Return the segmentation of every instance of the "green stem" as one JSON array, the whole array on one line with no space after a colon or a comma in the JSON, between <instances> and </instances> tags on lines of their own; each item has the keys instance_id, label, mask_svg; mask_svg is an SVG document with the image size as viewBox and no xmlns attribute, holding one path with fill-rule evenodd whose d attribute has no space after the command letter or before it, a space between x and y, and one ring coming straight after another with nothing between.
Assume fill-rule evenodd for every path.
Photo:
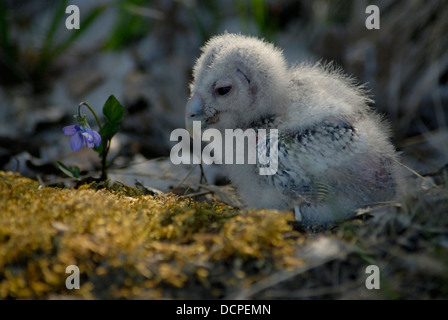
<instances>
[{"instance_id":1,"label":"green stem","mask_svg":"<svg viewBox=\"0 0 448 320\"><path fill-rule=\"evenodd\" d=\"M79 106L78 107L78 115L81 116L80 111L81 106L84 105L89 109L95 118L96 121L98 125L100 132L102 129L102 127L100 123L99 119L96 114L94 110L85 102L81 102Z\"/></svg>"},{"instance_id":2,"label":"green stem","mask_svg":"<svg viewBox=\"0 0 448 320\"><path fill-rule=\"evenodd\" d=\"M107 180L107 165L106 161L108 152L110 147L110 140L106 140L108 141L102 141L103 145L101 159L102 171L101 175L100 180ZM96 121L98 125L100 133L102 131L102 127L98 117L93 109L85 102L81 102L79 106L78 107L78 115L81 116L80 113L80 109L82 105L85 105L91 112L95 118Z\"/></svg>"},{"instance_id":3,"label":"green stem","mask_svg":"<svg viewBox=\"0 0 448 320\"><path fill-rule=\"evenodd\" d=\"M101 180L107 180L107 165L106 160L110 145L110 141L109 140L104 143L103 142L102 157L101 161L102 165L102 173L100 179Z\"/></svg>"}]
</instances>

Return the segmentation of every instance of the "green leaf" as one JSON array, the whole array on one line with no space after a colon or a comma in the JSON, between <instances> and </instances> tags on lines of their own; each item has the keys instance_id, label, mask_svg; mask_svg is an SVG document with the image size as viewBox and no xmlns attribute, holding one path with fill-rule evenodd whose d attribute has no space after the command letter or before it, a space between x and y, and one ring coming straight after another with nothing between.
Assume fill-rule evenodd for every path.
<instances>
[{"instance_id":1,"label":"green leaf","mask_svg":"<svg viewBox=\"0 0 448 320\"><path fill-rule=\"evenodd\" d=\"M94 145L93 150L98 153L100 158L102 158L103 148L103 140L104 142L103 138L99 146L95 146Z\"/></svg>"},{"instance_id":2,"label":"green leaf","mask_svg":"<svg viewBox=\"0 0 448 320\"><path fill-rule=\"evenodd\" d=\"M123 119L124 113L124 108L120 103L115 97L114 95L111 95L106 102L103 107L103 113L108 121L111 123L116 124L120 123Z\"/></svg>"},{"instance_id":3,"label":"green leaf","mask_svg":"<svg viewBox=\"0 0 448 320\"><path fill-rule=\"evenodd\" d=\"M68 176L75 179L79 180L80 178L80 170L78 166L74 166L73 168L70 168L61 162L57 161L58 166L60 170Z\"/></svg>"},{"instance_id":4,"label":"green leaf","mask_svg":"<svg viewBox=\"0 0 448 320\"><path fill-rule=\"evenodd\" d=\"M99 133L101 135L102 141L111 140L114 135L119 131L120 127L120 126L118 123L106 122L105 126L104 124L103 126Z\"/></svg>"}]
</instances>

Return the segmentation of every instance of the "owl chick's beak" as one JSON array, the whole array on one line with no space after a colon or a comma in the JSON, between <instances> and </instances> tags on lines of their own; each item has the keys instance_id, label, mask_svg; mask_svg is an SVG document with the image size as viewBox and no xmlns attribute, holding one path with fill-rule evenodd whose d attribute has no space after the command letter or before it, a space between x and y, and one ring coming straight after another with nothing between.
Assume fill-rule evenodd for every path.
<instances>
[{"instance_id":1,"label":"owl chick's beak","mask_svg":"<svg viewBox=\"0 0 448 320\"><path fill-rule=\"evenodd\" d=\"M192 138L193 136L193 121L201 121L201 128L203 128L207 125L204 113L204 103L202 98L199 94L195 93L188 101L186 106L185 117L185 121L186 129L189 133Z\"/></svg>"}]
</instances>

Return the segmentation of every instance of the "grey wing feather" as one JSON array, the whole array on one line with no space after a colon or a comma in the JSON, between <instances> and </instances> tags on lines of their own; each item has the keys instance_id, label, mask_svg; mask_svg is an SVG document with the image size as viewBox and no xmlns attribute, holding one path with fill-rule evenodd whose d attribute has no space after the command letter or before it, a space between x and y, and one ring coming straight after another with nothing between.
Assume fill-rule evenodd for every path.
<instances>
[{"instance_id":1,"label":"grey wing feather","mask_svg":"<svg viewBox=\"0 0 448 320\"><path fill-rule=\"evenodd\" d=\"M315 126L303 130L280 133L278 141L278 166L277 173L266 178L286 195L297 197L298 194L318 200L326 198L330 192L328 184L326 180L326 173L331 173L332 169L338 170L337 168L343 167L345 162L350 161L349 158L361 153L365 150L365 143L363 143L357 129L345 121L339 120L326 120ZM269 136L267 136L266 141L259 141L258 147L265 151L270 152L270 145ZM344 172L336 171L338 175Z\"/></svg>"}]
</instances>

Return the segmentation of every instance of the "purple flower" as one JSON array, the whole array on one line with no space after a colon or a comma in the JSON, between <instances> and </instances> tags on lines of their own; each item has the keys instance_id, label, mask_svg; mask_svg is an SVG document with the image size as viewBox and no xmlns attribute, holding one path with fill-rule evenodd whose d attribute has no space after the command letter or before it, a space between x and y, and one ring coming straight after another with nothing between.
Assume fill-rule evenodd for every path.
<instances>
[{"instance_id":1,"label":"purple flower","mask_svg":"<svg viewBox=\"0 0 448 320\"><path fill-rule=\"evenodd\" d=\"M98 132L86 127L83 128L76 125L70 125L72 126L67 126L63 128L64 135L71 136L70 144L73 151L78 151L82 145L88 146L86 147L92 148L95 146L99 146L101 142L101 137Z\"/></svg>"}]
</instances>

